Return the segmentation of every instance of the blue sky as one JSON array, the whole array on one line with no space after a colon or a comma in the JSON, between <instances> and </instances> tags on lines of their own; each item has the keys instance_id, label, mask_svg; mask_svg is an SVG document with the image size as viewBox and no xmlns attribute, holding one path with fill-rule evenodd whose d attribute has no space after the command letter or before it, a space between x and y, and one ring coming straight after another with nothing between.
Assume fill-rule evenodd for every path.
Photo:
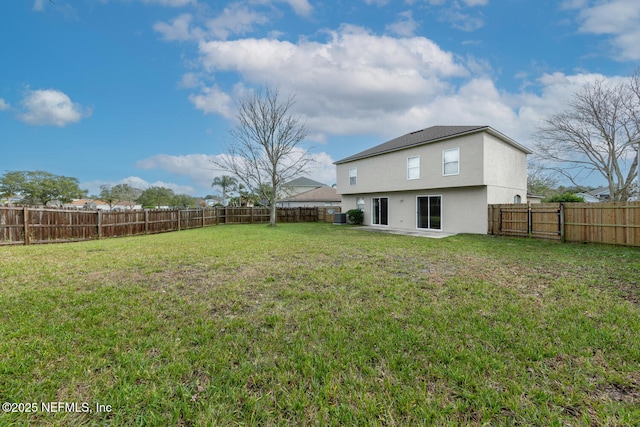
<instances>
[{"instance_id":1,"label":"blue sky","mask_svg":"<svg viewBox=\"0 0 640 427\"><path fill-rule=\"evenodd\" d=\"M406 133L435 125L489 125L529 147L538 122L547 115L561 110L572 92L595 77L617 80L628 76L640 63L640 3L636 0L322 0L241 0L237 1L183 0L15 0L0 2L0 173L15 170L43 170L76 178L94 195L102 184L128 183L141 188L157 185L195 196L216 193L209 183L222 172L215 170L212 160L223 154L237 99L266 83L298 98L294 112L307 122L310 135L306 145L318 162L308 176L330 185L335 182L334 161Z\"/></svg>"}]
</instances>

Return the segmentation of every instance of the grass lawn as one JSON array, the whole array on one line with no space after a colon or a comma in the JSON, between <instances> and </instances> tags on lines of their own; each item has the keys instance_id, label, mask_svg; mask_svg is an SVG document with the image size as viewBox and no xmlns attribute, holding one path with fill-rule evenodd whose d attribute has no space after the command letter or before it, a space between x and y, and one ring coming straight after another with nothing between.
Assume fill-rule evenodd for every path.
<instances>
[{"instance_id":1,"label":"grass lawn","mask_svg":"<svg viewBox=\"0 0 640 427\"><path fill-rule=\"evenodd\" d=\"M531 240L462 235L440 240L374 233L330 224L283 224L273 229L262 225L220 226L181 232L71 244L0 248L0 402L13 402L9 408L33 413L0 413L0 425L138 425L143 426L238 425L504 425L638 426L640 422L640 249L551 243Z\"/></svg>"}]
</instances>

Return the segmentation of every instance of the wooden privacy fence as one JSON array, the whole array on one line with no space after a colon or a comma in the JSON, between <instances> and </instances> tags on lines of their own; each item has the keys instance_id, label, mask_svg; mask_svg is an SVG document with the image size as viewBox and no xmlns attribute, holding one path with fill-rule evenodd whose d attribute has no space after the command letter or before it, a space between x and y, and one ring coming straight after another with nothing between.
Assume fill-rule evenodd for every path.
<instances>
[{"instance_id":1,"label":"wooden privacy fence","mask_svg":"<svg viewBox=\"0 0 640 427\"><path fill-rule=\"evenodd\" d=\"M524 205L526 204L511 204L489 205L489 234L497 235L527 237L555 240L565 242L587 242L634 246L640 246L640 202L612 202L610 203L553 203Z\"/></svg>"},{"instance_id":2,"label":"wooden privacy fence","mask_svg":"<svg viewBox=\"0 0 640 427\"><path fill-rule=\"evenodd\" d=\"M218 207L195 209L175 210L90 211L27 207L0 206L0 245L55 243L81 241L113 237L142 235L204 227L221 224L265 224L270 222L270 208L242 207ZM277 223L296 222L333 222L333 212L341 212L339 207L314 207L310 208L277 208Z\"/></svg>"}]
</instances>

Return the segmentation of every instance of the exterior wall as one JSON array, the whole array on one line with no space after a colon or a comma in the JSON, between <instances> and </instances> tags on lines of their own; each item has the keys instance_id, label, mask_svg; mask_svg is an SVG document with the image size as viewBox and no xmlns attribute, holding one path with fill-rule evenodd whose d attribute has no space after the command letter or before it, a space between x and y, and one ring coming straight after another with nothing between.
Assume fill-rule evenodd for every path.
<instances>
[{"instance_id":1,"label":"exterior wall","mask_svg":"<svg viewBox=\"0 0 640 427\"><path fill-rule=\"evenodd\" d=\"M337 165L337 183L338 195L386 191L393 191L416 190L427 188L438 188L480 185L484 182L483 153L483 132L439 142L393 152ZM443 151L452 148L459 148L459 175L443 176ZM420 178L412 180L407 179L407 159L413 156L420 156ZM349 185L349 168L357 168L357 185Z\"/></svg>"},{"instance_id":2,"label":"exterior wall","mask_svg":"<svg viewBox=\"0 0 640 427\"><path fill-rule=\"evenodd\" d=\"M484 184L490 187L488 204L514 203L514 197L518 194L521 198L521 203L527 203L527 156L524 152L514 149L513 147L489 134L485 134L484 146L485 146L483 162L485 166L485 175Z\"/></svg>"},{"instance_id":3,"label":"exterior wall","mask_svg":"<svg viewBox=\"0 0 640 427\"><path fill-rule=\"evenodd\" d=\"M487 201L487 188L482 186L454 188L446 188L427 190L420 190L405 192L388 192L348 195L343 195L343 211L356 208L358 197L364 197L364 225L372 225L372 199L378 197L387 197L389 201L388 214L389 222L388 226L380 225L380 227L387 227L414 230L418 229L417 224L417 197L422 196L442 196L442 232L453 233L465 233L486 234L488 218Z\"/></svg>"},{"instance_id":4,"label":"exterior wall","mask_svg":"<svg viewBox=\"0 0 640 427\"><path fill-rule=\"evenodd\" d=\"M527 199L526 188L524 191L521 189L503 187L493 186L487 186L487 204L511 204L515 203L515 196L518 195L520 196L520 203L526 203Z\"/></svg>"}]
</instances>

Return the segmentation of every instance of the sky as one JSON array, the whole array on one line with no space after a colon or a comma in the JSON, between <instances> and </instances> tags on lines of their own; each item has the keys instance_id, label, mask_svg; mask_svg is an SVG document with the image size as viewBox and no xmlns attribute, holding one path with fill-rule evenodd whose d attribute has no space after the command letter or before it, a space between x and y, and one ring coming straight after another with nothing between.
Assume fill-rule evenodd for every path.
<instances>
[{"instance_id":1,"label":"sky","mask_svg":"<svg viewBox=\"0 0 640 427\"><path fill-rule=\"evenodd\" d=\"M639 0L249 0L227 1L199 0L3 0L0 9L0 174L16 170L40 170L77 178L89 194L98 194L102 185L126 183L142 189L152 186L168 187L177 193L200 197L221 192L211 186L212 179L225 173L215 168L214 160L225 152L238 101L254 90L269 86L296 97L293 113L305 122L310 135L303 145L317 161L306 176L329 185L336 183L333 162L407 133L436 125L489 125L531 149L535 130L546 116L562 111L573 92L593 79L621 80L640 66L640 4Z\"/></svg>"}]
</instances>

